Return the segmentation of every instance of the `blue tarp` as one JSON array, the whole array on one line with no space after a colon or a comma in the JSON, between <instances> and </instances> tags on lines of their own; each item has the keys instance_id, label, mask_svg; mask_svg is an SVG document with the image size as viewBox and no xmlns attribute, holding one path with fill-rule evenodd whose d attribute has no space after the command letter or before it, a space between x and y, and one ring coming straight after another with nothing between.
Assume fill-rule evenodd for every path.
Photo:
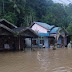
<instances>
[{"instance_id":1,"label":"blue tarp","mask_svg":"<svg viewBox=\"0 0 72 72\"><path fill-rule=\"evenodd\" d=\"M49 36L49 33L38 33L39 36Z\"/></svg>"}]
</instances>

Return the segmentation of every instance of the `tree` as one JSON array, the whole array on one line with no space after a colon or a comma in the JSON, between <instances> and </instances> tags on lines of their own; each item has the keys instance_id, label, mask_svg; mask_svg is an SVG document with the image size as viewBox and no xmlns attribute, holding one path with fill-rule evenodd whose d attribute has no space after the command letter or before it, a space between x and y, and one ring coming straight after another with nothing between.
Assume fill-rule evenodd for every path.
<instances>
[{"instance_id":1,"label":"tree","mask_svg":"<svg viewBox=\"0 0 72 72\"><path fill-rule=\"evenodd\" d=\"M24 26L25 26L25 27L30 25L33 21L39 21L47 23L53 25L60 26L64 26L66 29L67 27L72 20L72 4L70 4L67 6L61 5L63 4L55 3L51 0L0 0L0 18L5 18L19 27Z\"/></svg>"},{"instance_id":2,"label":"tree","mask_svg":"<svg viewBox=\"0 0 72 72\"><path fill-rule=\"evenodd\" d=\"M72 32L72 23L70 23L67 28L67 30L71 36Z\"/></svg>"},{"instance_id":3,"label":"tree","mask_svg":"<svg viewBox=\"0 0 72 72\"><path fill-rule=\"evenodd\" d=\"M17 18L15 13L10 12L6 14L2 17L4 18L10 22L16 25L17 23Z\"/></svg>"}]
</instances>

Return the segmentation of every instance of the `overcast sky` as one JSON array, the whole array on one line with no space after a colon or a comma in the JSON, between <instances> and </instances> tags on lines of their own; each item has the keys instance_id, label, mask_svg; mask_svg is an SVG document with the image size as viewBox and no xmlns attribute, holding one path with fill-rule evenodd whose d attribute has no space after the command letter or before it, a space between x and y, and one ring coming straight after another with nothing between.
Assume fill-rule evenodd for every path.
<instances>
[{"instance_id":1,"label":"overcast sky","mask_svg":"<svg viewBox=\"0 0 72 72\"><path fill-rule=\"evenodd\" d=\"M66 4L72 3L72 0L52 0L57 3L62 3L68 5Z\"/></svg>"}]
</instances>

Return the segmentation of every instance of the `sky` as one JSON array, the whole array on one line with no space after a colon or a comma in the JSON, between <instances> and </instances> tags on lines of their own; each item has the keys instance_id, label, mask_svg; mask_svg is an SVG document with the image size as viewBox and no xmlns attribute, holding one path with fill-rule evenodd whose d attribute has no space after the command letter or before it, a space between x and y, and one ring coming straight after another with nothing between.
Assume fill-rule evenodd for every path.
<instances>
[{"instance_id":1,"label":"sky","mask_svg":"<svg viewBox=\"0 0 72 72\"><path fill-rule=\"evenodd\" d=\"M59 3L65 4L68 5L70 3L72 3L72 0L53 0L54 2Z\"/></svg>"}]
</instances>

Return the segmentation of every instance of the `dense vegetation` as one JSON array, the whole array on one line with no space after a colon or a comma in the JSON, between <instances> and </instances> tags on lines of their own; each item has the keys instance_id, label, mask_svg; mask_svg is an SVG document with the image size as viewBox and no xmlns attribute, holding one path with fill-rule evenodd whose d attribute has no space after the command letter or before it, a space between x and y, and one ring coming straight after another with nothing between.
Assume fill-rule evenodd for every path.
<instances>
[{"instance_id":1,"label":"dense vegetation","mask_svg":"<svg viewBox=\"0 0 72 72\"><path fill-rule=\"evenodd\" d=\"M44 22L49 24L58 26L62 26L66 28L67 28L68 32L69 30L71 34L72 32L72 30L70 30L72 27L71 23L72 25L72 4L70 4L67 6L61 5L63 4L55 3L51 0L0 0L0 18L4 18L11 22L19 27L22 26L28 26L34 21L39 21Z\"/></svg>"}]
</instances>

